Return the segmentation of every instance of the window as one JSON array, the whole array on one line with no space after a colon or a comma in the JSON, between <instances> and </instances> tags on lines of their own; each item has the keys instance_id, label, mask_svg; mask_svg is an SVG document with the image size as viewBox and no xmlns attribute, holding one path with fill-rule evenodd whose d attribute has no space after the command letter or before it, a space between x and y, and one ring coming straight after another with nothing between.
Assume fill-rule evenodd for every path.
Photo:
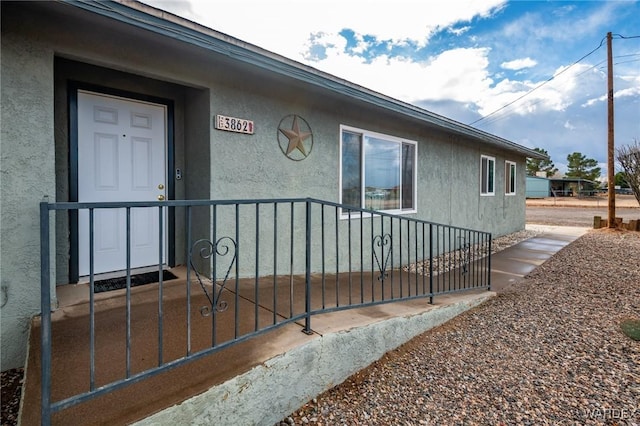
<instances>
[{"instance_id":1,"label":"window","mask_svg":"<svg viewBox=\"0 0 640 426\"><path fill-rule=\"evenodd\" d=\"M505 195L516 195L516 163L511 161L505 161Z\"/></svg>"},{"instance_id":2,"label":"window","mask_svg":"<svg viewBox=\"0 0 640 426\"><path fill-rule=\"evenodd\" d=\"M416 191L417 174L416 169L417 143L389 136L352 128L341 126L341 203L354 207L403 213L416 212Z\"/></svg>"},{"instance_id":3,"label":"window","mask_svg":"<svg viewBox=\"0 0 640 426\"><path fill-rule=\"evenodd\" d=\"M495 173L495 158L483 155L481 157L481 195L494 195Z\"/></svg>"}]
</instances>

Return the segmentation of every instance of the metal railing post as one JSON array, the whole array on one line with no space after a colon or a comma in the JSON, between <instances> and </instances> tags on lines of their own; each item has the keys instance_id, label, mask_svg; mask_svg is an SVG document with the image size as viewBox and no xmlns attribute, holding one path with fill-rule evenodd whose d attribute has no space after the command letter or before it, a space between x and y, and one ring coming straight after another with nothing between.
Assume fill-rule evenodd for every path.
<instances>
[{"instance_id":1,"label":"metal railing post","mask_svg":"<svg viewBox=\"0 0 640 426\"><path fill-rule=\"evenodd\" d=\"M307 334L312 334L311 325L311 203L307 199L305 203L306 207L306 228L305 232L306 236L305 247L305 318L305 324L303 332Z\"/></svg>"},{"instance_id":2,"label":"metal railing post","mask_svg":"<svg viewBox=\"0 0 640 426\"><path fill-rule=\"evenodd\" d=\"M491 292L491 267L492 247L492 235L490 232L488 236L489 240L488 257L487 278L487 282L488 286L487 290Z\"/></svg>"},{"instance_id":3,"label":"metal railing post","mask_svg":"<svg viewBox=\"0 0 640 426\"><path fill-rule=\"evenodd\" d=\"M40 214L41 274L41 424L47 426L51 424L51 348L51 301L50 278L50 246L49 212L47 197L40 204Z\"/></svg>"},{"instance_id":4,"label":"metal railing post","mask_svg":"<svg viewBox=\"0 0 640 426\"><path fill-rule=\"evenodd\" d=\"M164 346L163 340L164 336L164 318L163 303L164 299L163 292L163 248L163 229L164 225L163 220L164 219L163 212L163 208L159 206L158 213L158 239L159 245L158 256L158 366L162 366L164 356L163 352Z\"/></svg>"},{"instance_id":5,"label":"metal railing post","mask_svg":"<svg viewBox=\"0 0 640 426\"><path fill-rule=\"evenodd\" d=\"M433 304L433 224L429 224L429 282L430 304Z\"/></svg>"}]
</instances>

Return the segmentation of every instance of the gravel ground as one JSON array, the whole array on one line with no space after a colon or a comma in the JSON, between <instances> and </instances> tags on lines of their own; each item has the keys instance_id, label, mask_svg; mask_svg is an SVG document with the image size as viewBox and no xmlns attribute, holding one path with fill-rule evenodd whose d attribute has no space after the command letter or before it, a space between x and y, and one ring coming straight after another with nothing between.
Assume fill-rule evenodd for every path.
<instances>
[{"instance_id":1,"label":"gravel ground","mask_svg":"<svg viewBox=\"0 0 640 426\"><path fill-rule=\"evenodd\" d=\"M1 373L0 372L1 394L1 398L0 402L1 410L1 425L6 426L17 424L17 421L22 384L23 382L23 368L9 370Z\"/></svg>"},{"instance_id":2,"label":"gravel ground","mask_svg":"<svg viewBox=\"0 0 640 426\"><path fill-rule=\"evenodd\" d=\"M620 329L620 321L630 318L640 319L640 233L604 229L588 233L560 251L519 283L491 300L414 339L298 409L280 424L417 425L602 425L640 425L640 343L625 336Z\"/></svg>"},{"instance_id":3,"label":"gravel ground","mask_svg":"<svg viewBox=\"0 0 640 426\"><path fill-rule=\"evenodd\" d=\"M533 237L542 233L535 230L525 230L520 231L496 238L492 239L491 250L492 254L503 250L522 241ZM434 258L433 265L434 271L434 275L437 275L456 267L464 262L465 251L461 250L455 250L451 252L443 254ZM429 261L410 264L402 268L406 271L409 270L414 273L427 276L431 275ZM472 245L469 249L473 254L474 258L479 259L476 256L484 257L488 251Z\"/></svg>"}]
</instances>

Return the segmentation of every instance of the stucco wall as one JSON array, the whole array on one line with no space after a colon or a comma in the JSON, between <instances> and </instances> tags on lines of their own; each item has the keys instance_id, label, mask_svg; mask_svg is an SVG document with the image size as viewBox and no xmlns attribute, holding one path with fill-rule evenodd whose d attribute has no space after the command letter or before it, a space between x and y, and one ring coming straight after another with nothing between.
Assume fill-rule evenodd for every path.
<instances>
[{"instance_id":1,"label":"stucco wall","mask_svg":"<svg viewBox=\"0 0 640 426\"><path fill-rule=\"evenodd\" d=\"M1 172L0 199L0 225L1 245L0 249L1 323L1 371L23 365L25 353L29 319L33 314L40 311L40 272L39 203L46 194L52 200L55 193L54 155L53 84L53 51L40 40L30 40L5 30L10 24L2 13L1 61L1 87L2 119L0 168ZM22 25L30 25L27 19Z\"/></svg>"},{"instance_id":2,"label":"stucco wall","mask_svg":"<svg viewBox=\"0 0 640 426\"><path fill-rule=\"evenodd\" d=\"M66 200L68 192L68 128L66 112L66 81L72 79L170 99L176 104L176 166L183 170L183 180L176 183L176 198L240 199L245 198L312 197L336 202L339 198L340 124L418 141L418 208L413 217L451 225L488 230L498 236L524 227L524 158L453 137L406 118L389 119L388 112L335 94L329 95L308 84L265 73L259 69L175 41L90 16L70 6L53 3L2 3L2 247L2 370L22 364L28 318L39 311L39 260L38 203L45 194ZM302 116L313 130L313 151L304 161L292 161L283 155L277 139L279 121L290 113ZM246 135L214 130L211 119L218 114L254 120L255 134ZM65 217L57 221L57 256L58 282L63 282L68 268L68 227ZM481 154L495 156L495 196L481 198L479 187ZM504 160L517 161L517 196L504 196ZM176 250L179 262L184 260L184 215L178 210L176 218ZM209 237L209 209L195 213L196 237ZM343 219L339 225L344 233L349 222ZM299 225L295 232L304 235L304 229ZM265 263L272 259L265 249Z\"/></svg>"},{"instance_id":3,"label":"stucco wall","mask_svg":"<svg viewBox=\"0 0 640 426\"><path fill-rule=\"evenodd\" d=\"M422 128L406 120L389 120L383 111L363 105L354 105L329 100L320 102L304 89L289 90L276 86L265 87L240 79L236 82L212 79L205 84L212 86L211 114L225 114L254 120L256 131L253 136L230 134L213 129L211 139L211 193L213 199L308 197L337 202L339 198L340 124L356 127L418 142L418 212L407 216L439 223L488 231L500 235L522 229L524 225L523 158L454 138L442 132ZM277 144L277 126L284 116L294 113L304 117L313 131L313 151L304 161L293 161L284 156ZM244 213L239 244L243 247L240 274L246 276L254 273L254 222L249 219L254 211L240 208ZM495 157L495 196L481 196L479 183L481 154ZM285 227L278 239L280 270L287 271L290 253L288 217L284 215L279 221ZM506 196L504 189L504 160L516 161L518 176L516 196ZM218 236L235 236L233 213L221 209L218 215ZM303 241L296 237L294 272L303 272ZM312 272L320 271L320 238L314 235ZM267 274L273 260L272 253L263 250L260 255L260 263ZM346 270L348 260L346 240L341 240L341 270ZM352 247L355 259L350 259L354 269L359 267L359 242L356 238ZM370 244L363 243L365 268L371 268ZM304 236L304 223L301 219L293 232L298 236ZM324 266L329 270L334 270L336 260L328 256ZM340 223L340 235L348 233L348 220ZM354 233L360 228L359 220L351 220ZM394 249L394 265L399 265L398 250ZM295 214L300 219L304 211L301 207ZM365 219L365 229L369 229L371 219ZM331 219L328 230L332 234Z\"/></svg>"}]
</instances>

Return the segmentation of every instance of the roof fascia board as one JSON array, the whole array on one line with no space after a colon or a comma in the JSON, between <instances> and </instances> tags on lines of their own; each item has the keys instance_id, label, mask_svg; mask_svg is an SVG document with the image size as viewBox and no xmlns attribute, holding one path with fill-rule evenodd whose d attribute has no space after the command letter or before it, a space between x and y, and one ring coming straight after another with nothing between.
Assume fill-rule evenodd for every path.
<instances>
[{"instance_id":1,"label":"roof fascia board","mask_svg":"<svg viewBox=\"0 0 640 426\"><path fill-rule=\"evenodd\" d=\"M136 1L126 0L115 1L59 0L60 2L177 40L203 48L241 62L247 63L268 71L301 81L329 91L421 121L447 130L458 135L467 137L503 149L516 152L529 158L548 159L545 155L510 141L423 109L414 105L403 102L331 75L216 31L175 15Z\"/></svg>"}]
</instances>

